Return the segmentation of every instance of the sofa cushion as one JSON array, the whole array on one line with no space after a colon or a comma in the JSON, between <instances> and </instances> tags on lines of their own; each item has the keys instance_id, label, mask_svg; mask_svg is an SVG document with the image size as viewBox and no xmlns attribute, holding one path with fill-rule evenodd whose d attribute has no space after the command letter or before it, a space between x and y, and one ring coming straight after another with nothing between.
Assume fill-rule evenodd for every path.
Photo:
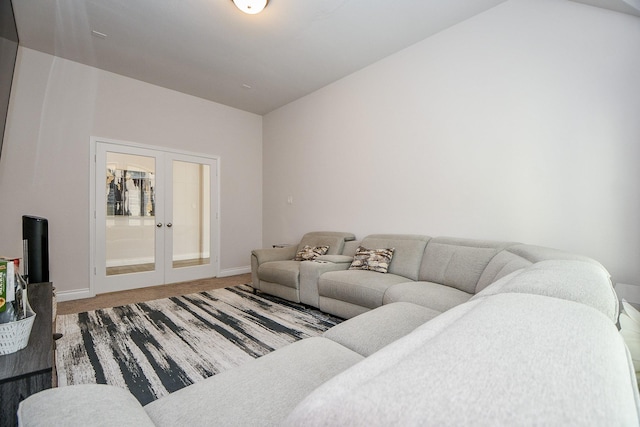
<instances>
[{"instance_id":1,"label":"sofa cushion","mask_svg":"<svg viewBox=\"0 0 640 427\"><path fill-rule=\"evenodd\" d=\"M287 260L283 261L273 261L262 264L258 267L258 276L260 280L279 284L288 287L297 289L299 286L299 266L301 261Z\"/></svg>"},{"instance_id":2,"label":"sofa cushion","mask_svg":"<svg viewBox=\"0 0 640 427\"><path fill-rule=\"evenodd\" d=\"M442 314L327 382L312 393L290 415L283 425L327 426L332 425L449 425L638 425L638 395L634 372L622 339L615 326L607 317L587 306L545 296L522 294L501 294L464 304Z\"/></svg>"},{"instance_id":3,"label":"sofa cushion","mask_svg":"<svg viewBox=\"0 0 640 427\"><path fill-rule=\"evenodd\" d=\"M389 287L395 284L404 282L408 279L404 277L389 273L383 274L365 270L345 270L341 271L330 271L321 275L318 284L319 296L338 300L368 308L375 308L383 305L383 298L386 291Z\"/></svg>"},{"instance_id":4,"label":"sofa cushion","mask_svg":"<svg viewBox=\"0 0 640 427\"><path fill-rule=\"evenodd\" d=\"M367 270L382 273L387 273L394 253L394 248L378 249L368 249L360 246L356 251L349 269L356 270Z\"/></svg>"},{"instance_id":5,"label":"sofa cushion","mask_svg":"<svg viewBox=\"0 0 640 427\"><path fill-rule=\"evenodd\" d=\"M122 426L141 427L154 425L142 406L130 392L120 387L101 384L85 384L48 389L32 395L20 403L17 416L21 427L76 426Z\"/></svg>"},{"instance_id":6,"label":"sofa cushion","mask_svg":"<svg viewBox=\"0 0 640 427\"><path fill-rule=\"evenodd\" d=\"M419 281L432 282L450 286L470 294L474 294L478 282L483 272L493 257L511 243L444 237L438 237L430 240L425 250L424 258L420 268Z\"/></svg>"},{"instance_id":7,"label":"sofa cushion","mask_svg":"<svg viewBox=\"0 0 640 427\"><path fill-rule=\"evenodd\" d=\"M370 311L370 309L362 306L331 298L319 297L319 309L322 311L343 319L349 319Z\"/></svg>"},{"instance_id":8,"label":"sofa cushion","mask_svg":"<svg viewBox=\"0 0 640 427\"><path fill-rule=\"evenodd\" d=\"M383 299L383 304L388 304L403 301L419 305L442 312L448 310L469 300L472 295L458 289L435 283L418 281L420 282L407 282L394 285L387 289Z\"/></svg>"},{"instance_id":9,"label":"sofa cushion","mask_svg":"<svg viewBox=\"0 0 640 427\"><path fill-rule=\"evenodd\" d=\"M396 275L403 276L411 280L417 280L420 263L423 256L425 247L430 238L429 236L415 235L391 234L377 234L365 237L362 241L361 246L368 248L394 248L394 255L388 270L388 272Z\"/></svg>"},{"instance_id":10,"label":"sofa cushion","mask_svg":"<svg viewBox=\"0 0 640 427\"><path fill-rule=\"evenodd\" d=\"M535 263L529 267L512 273L495 282L473 297L473 300L493 295L507 293L524 293L549 296L580 303L595 308L607 316L615 323L618 316L618 300L612 285L607 271L598 264L589 262L574 260L548 260Z\"/></svg>"},{"instance_id":11,"label":"sofa cushion","mask_svg":"<svg viewBox=\"0 0 640 427\"><path fill-rule=\"evenodd\" d=\"M405 302L399 302L382 306L359 315L337 325L326 331L323 336L336 342L366 357L409 333L419 326L439 315L441 312L418 305Z\"/></svg>"},{"instance_id":12,"label":"sofa cushion","mask_svg":"<svg viewBox=\"0 0 640 427\"><path fill-rule=\"evenodd\" d=\"M299 341L235 368L196 383L146 405L145 409L157 426L252 425L276 425L308 394L327 380L362 360L362 356L330 340L318 336Z\"/></svg>"},{"instance_id":13,"label":"sofa cushion","mask_svg":"<svg viewBox=\"0 0 640 427\"><path fill-rule=\"evenodd\" d=\"M326 254L330 246L316 246L312 247L306 244L301 250L297 251L296 255L294 259L296 261L304 261L313 260L318 257Z\"/></svg>"}]
</instances>

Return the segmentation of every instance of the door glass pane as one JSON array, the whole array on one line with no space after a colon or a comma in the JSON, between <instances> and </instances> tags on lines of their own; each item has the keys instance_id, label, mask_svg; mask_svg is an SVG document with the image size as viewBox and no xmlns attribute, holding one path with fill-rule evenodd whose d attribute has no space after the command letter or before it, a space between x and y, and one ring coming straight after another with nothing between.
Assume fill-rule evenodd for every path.
<instances>
[{"instance_id":1,"label":"door glass pane","mask_svg":"<svg viewBox=\"0 0 640 427\"><path fill-rule=\"evenodd\" d=\"M111 152L106 152L106 265L107 275L125 274L155 270L155 158L151 157Z\"/></svg>"},{"instance_id":2,"label":"door glass pane","mask_svg":"<svg viewBox=\"0 0 640 427\"><path fill-rule=\"evenodd\" d=\"M210 165L173 160L173 198L172 231L173 241L172 256L173 268L177 268L208 264L210 263Z\"/></svg>"}]
</instances>

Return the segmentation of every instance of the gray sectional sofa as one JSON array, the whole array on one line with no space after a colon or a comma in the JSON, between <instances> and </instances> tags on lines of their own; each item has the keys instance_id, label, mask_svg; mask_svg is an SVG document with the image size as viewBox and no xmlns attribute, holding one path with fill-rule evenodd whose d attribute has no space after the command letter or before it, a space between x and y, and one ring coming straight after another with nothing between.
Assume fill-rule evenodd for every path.
<instances>
[{"instance_id":1,"label":"gray sectional sofa","mask_svg":"<svg viewBox=\"0 0 640 427\"><path fill-rule=\"evenodd\" d=\"M374 235L359 241L343 241L341 249L313 260L281 264L289 266L289 296L349 319L318 337L301 340L239 367L195 384L142 407L129 393L104 385L72 386L40 392L21 403L18 416L22 426L61 425L287 425L291 426L386 425L549 425L640 426L640 402L634 369L627 349L617 329L618 302L607 271L593 259L544 248L512 243L418 236ZM358 245L379 249L391 244L396 249L387 273L347 269ZM254 251L256 288L267 282L263 263L287 261L276 254L296 255L293 248ZM271 271L271 280L280 276Z\"/></svg>"},{"instance_id":2,"label":"gray sectional sofa","mask_svg":"<svg viewBox=\"0 0 640 427\"><path fill-rule=\"evenodd\" d=\"M343 318L349 318L389 303L402 301L411 302L442 312L465 302L490 284L512 272L545 260L574 260L600 265L595 261L587 257L553 249L519 243L418 235L376 234L365 237L362 241L353 240L348 233L313 232L304 236L300 244L286 248L252 250L252 272L253 286L257 289L293 301L307 304ZM358 246L373 249L394 248L394 253L387 273L382 274L374 271L349 269ZM324 235L338 237L349 236L349 240L335 242L335 253L317 257L314 261L291 261L296 251L307 245L328 244L327 238L321 241L317 238ZM271 281L281 279L281 287L288 286L298 293L272 292L278 285L264 281L265 276ZM287 281L286 274L293 270L296 274L293 279Z\"/></svg>"}]
</instances>

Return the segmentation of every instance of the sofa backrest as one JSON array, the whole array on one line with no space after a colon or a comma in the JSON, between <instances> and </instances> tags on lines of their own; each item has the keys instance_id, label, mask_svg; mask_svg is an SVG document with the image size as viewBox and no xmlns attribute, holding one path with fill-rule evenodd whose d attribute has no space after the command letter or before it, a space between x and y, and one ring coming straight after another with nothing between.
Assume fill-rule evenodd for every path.
<instances>
[{"instance_id":1,"label":"sofa backrest","mask_svg":"<svg viewBox=\"0 0 640 427\"><path fill-rule=\"evenodd\" d=\"M425 250L420 269L418 280L437 283L458 289L471 294L476 293L476 287L483 273L494 257L507 247L515 243L445 237L437 237L430 240Z\"/></svg>"},{"instance_id":2,"label":"sofa backrest","mask_svg":"<svg viewBox=\"0 0 640 427\"><path fill-rule=\"evenodd\" d=\"M424 252L426 246L430 238L429 236L417 235L391 234L376 234L365 237L362 241L361 246L370 249L384 249L393 248L395 249L388 271L389 273L405 277L411 280L417 280L420 265Z\"/></svg>"},{"instance_id":3,"label":"sofa backrest","mask_svg":"<svg viewBox=\"0 0 640 427\"><path fill-rule=\"evenodd\" d=\"M356 252L358 247L363 243L359 240L353 240L351 241L346 241L343 248L342 255L350 256L354 256Z\"/></svg>"},{"instance_id":4,"label":"sofa backrest","mask_svg":"<svg viewBox=\"0 0 640 427\"><path fill-rule=\"evenodd\" d=\"M529 266L515 271L494 282L475 295L471 300L475 300L494 295L508 293L531 294L557 298L580 303L594 308L606 315L615 324L618 317L619 303L611 282L609 274L600 264L591 260L579 260L553 259L536 262Z\"/></svg>"},{"instance_id":5,"label":"sofa backrest","mask_svg":"<svg viewBox=\"0 0 640 427\"><path fill-rule=\"evenodd\" d=\"M355 240L355 236L351 233L339 232L316 232L308 232L303 236L298 246L297 250L301 250L306 245L313 247L318 246L329 246L327 253L329 255L335 255L342 254L345 242Z\"/></svg>"},{"instance_id":6,"label":"sofa backrest","mask_svg":"<svg viewBox=\"0 0 640 427\"><path fill-rule=\"evenodd\" d=\"M571 253L555 249L533 245L521 244L514 244L507 247L492 258L479 279L474 293L478 293L492 283L517 270L530 266L535 263L546 260L576 260L593 263L603 268L601 264L591 258L581 255Z\"/></svg>"}]
</instances>

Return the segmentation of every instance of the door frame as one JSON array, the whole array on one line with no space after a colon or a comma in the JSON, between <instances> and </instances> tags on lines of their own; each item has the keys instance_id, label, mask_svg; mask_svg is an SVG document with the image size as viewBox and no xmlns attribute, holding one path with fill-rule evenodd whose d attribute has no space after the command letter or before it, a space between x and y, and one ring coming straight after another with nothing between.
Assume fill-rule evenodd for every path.
<instances>
[{"instance_id":1,"label":"door frame","mask_svg":"<svg viewBox=\"0 0 640 427\"><path fill-rule=\"evenodd\" d=\"M211 204L212 202L211 215L212 239L210 243L212 255L211 263L214 267L214 278L220 273L220 238L221 210L220 179L221 161L219 156L149 145L128 141L90 136L90 175L89 190L90 194L89 225L90 229L89 238L90 242L89 261L89 296L96 296L96 277L97 273L96 260L96 250L97 246L96 231L97 202L96 185L97 159L97 143L103 143L172 154L205 158L215 161L216 165L214 187L211 188L212 193Z\"/></svg>"}]
</instances>

